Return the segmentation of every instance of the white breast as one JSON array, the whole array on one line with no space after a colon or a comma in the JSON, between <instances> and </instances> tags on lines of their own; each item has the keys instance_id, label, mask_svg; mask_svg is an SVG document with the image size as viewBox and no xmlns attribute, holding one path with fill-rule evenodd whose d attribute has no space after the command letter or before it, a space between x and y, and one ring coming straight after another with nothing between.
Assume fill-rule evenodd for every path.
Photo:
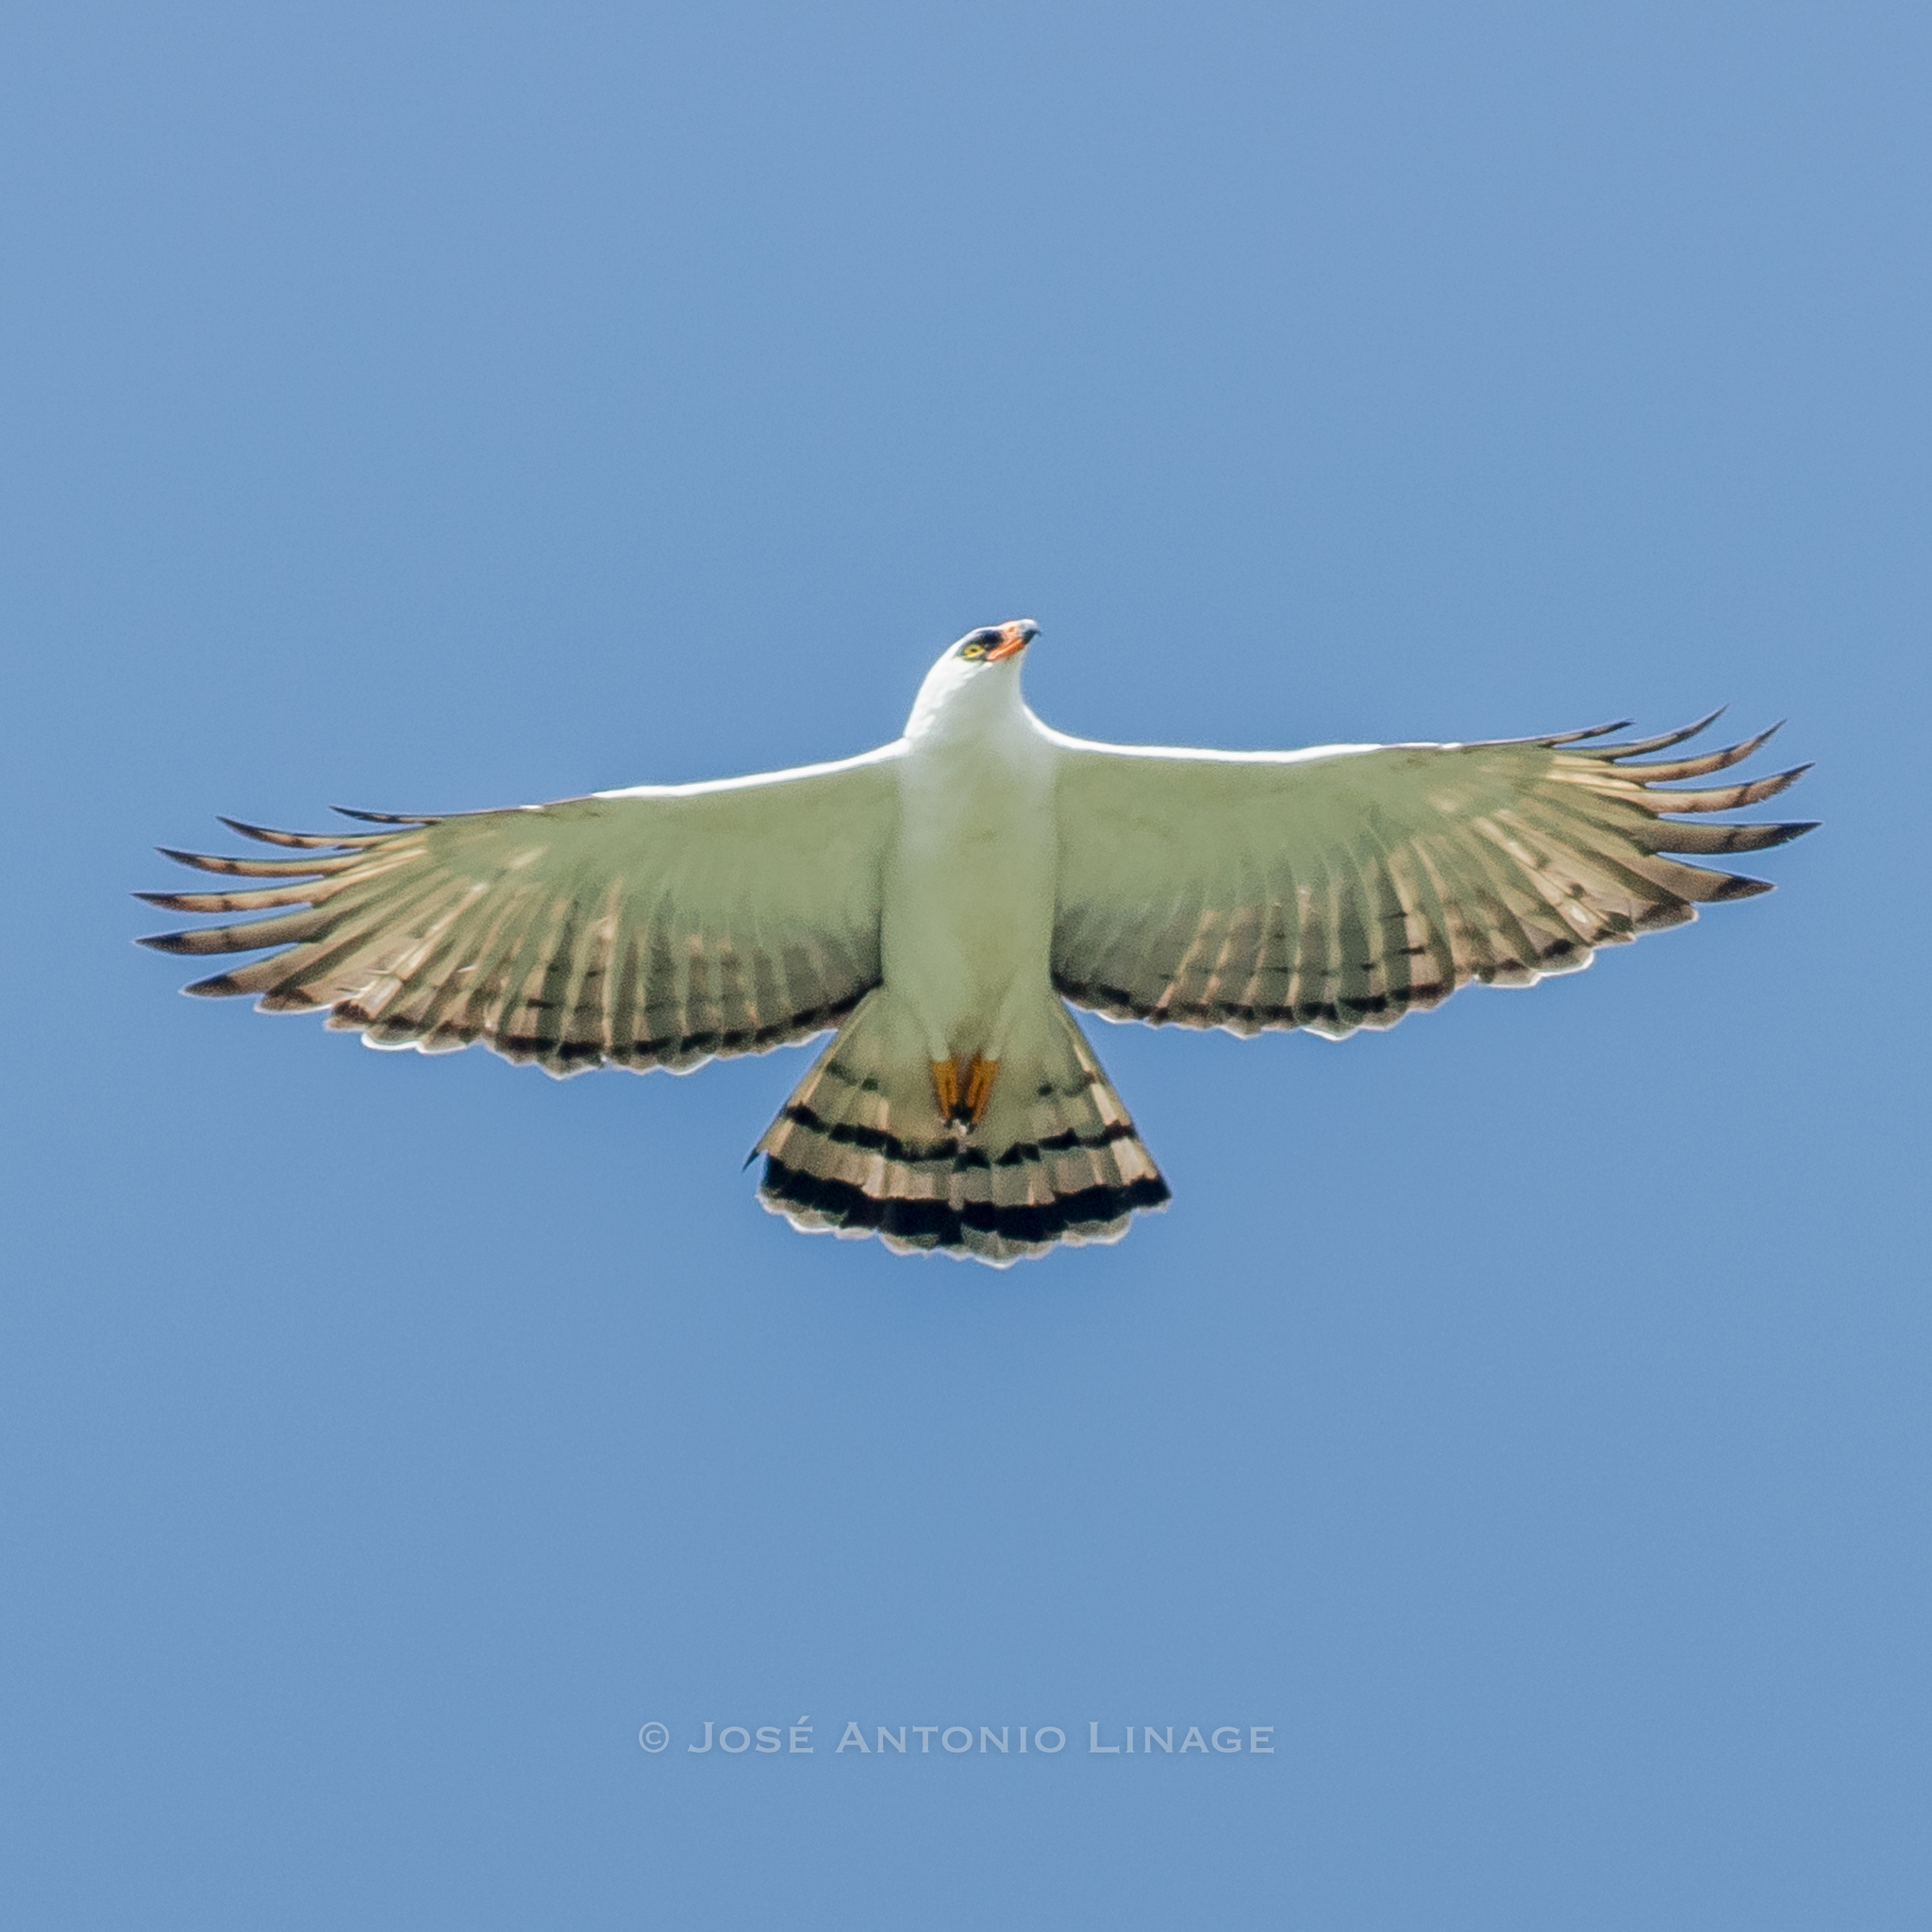
<instances>
[{"instance_id":1,"label":"white breast","mask_svg":"<svg viewBox=\"0 0 1932 1932\"><path fill-rule=\"evenodd\" d=\"M1005 1058L1017 1015L1036 1013L1048 988L1058 842L1054 813L1056 750L1018 700L1016 680L1009 704L988 705L946 721L953 726L913 736L899 768L903 809L898 841L888 860L882 905L882 962L886 988L909 1007L925 1037L928 1058Z\"/></svg>"}]
</instances>

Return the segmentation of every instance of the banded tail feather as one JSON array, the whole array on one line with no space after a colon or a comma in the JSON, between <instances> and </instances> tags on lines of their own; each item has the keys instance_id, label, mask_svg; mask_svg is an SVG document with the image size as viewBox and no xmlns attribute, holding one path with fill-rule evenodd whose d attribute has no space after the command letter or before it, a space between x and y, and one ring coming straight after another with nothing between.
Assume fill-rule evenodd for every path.
<instances>
[{"instance_id":1,"label":"banded tail feather","mask_svg":"<svg viewBox=\"0 0 1932 1932\"><path fill-rule=\"evenodd\" d=\"M815 1063L754 1150L765 1156L760 1203L802 1230L855 1239L876 1235L894 1252L939 1251L1004 1267L1059 1244L1109 1243L1125 1234L1133 1213L1163 1208L1171 1192L1075 1021L1056 997L1043 1003L1030 1050L1010 1052L1002 1062L986 1116L973 1130L941 1120L924 1047L906 1009L884 989L869 994Z\"/></svg>"}]
</instances>

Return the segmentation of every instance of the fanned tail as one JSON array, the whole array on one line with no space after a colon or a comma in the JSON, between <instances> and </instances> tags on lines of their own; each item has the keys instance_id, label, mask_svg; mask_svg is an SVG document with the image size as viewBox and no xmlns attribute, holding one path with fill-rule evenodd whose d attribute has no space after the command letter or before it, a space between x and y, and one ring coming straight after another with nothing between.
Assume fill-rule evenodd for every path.
<instances>
[{"instance_id":1,"label":"fanned tail","mask_svg":"<svg viewBox=\"0 0 1932 1932\"><path fill-rule=\"evenodd\" d=\"M903 1008L883 988L868 995L818 1059L758 1145L766 1158L758 1197L803 1231L827 1231L851 1239L875 1235L896 1252L938 1250L1004 1267L1058 1245L1115 1241L1126 1232L1133 1212L1162 1208L1171 1193L1103 1070L1066 1008L1051 994L1035 1050L1002 1062L987 1116L975 1129L941 1120L919 1034Z\"/></svg>"}]
</instances>

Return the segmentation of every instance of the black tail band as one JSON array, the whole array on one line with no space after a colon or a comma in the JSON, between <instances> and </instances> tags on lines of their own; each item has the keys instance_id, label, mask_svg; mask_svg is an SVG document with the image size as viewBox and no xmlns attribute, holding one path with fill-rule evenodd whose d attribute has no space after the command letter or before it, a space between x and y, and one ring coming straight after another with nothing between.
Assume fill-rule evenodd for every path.
<instances>
[{"instance_id":1,"label":"black tail band","mask_svg":"<svg viewBox=\"0 0 1932 1932\"><path fill-rule=\"evenodd\" d=\"M1049 1244L1071 1233L1115 1224L1133 1211L1158 1208L1171 1198L1171 1191L1159 1174L1147 1175L1123 1186L1098 1185L1043 1203L1003 1206L991 1202L969 1202L956 1208L943 1201L874 1197L849 1182L808 1174L768 1155L759 1191L774 1203L819 1216L836 1226L868 1230L919 1246L944 1248L968 1246L968 1232L1031 1244Z\"/></svg>"},{"instance_id":2,"label":"black tail band","mask_svg":"<svg viewBox=\"0 0 1932 1932\"><path fill-rule=\"evenodd\" d=\"M1098 1149L1136 1136L1131 1122L1114 1122L1096 1134L1083 1136L1070 1129L1034 1141L1015 1143L993 1158L977 1146L954 1141L922 1143L906 1141L889 1131L849 1122L828 1122L805 1103L791 1102L782 1111L782 1117L836 1144L854 1146L907 1165L941 1164L952 1170L1027 1165L1038 1161L1042 1154Z\"/></svg>"}]
</instances>

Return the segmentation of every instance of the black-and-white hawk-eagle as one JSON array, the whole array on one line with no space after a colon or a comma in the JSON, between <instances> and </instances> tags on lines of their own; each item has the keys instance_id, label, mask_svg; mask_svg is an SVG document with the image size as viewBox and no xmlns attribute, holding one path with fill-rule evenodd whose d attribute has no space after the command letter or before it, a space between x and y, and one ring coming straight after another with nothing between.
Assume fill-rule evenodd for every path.
<instances>
[{"instance_id":1,"label":"black-and-white hawk-eagle","mask_svg":"<svg viewBox=\"0 0 1932 1932\"><path fill-rule=\"evenodd\" d=\"M1622 725L1496 742L1329 746L1282 753L1119 746L1073 739L1041 724L1022 701L1020 670L1038 625L1023 619L969 632L933 664L899 740L842 761L716 782L624 789L538 806L413 819L353 812L380 829L336 837L225 824L288 855L255 860L168 852L188 866L254 884L141 897L181 913L262 915L145 940L179 955L270 952L185 989L202 995L253 994L265 1011L321 1011L374 1046L440 1053L477 1042L561 1076L602 1065L677 1071L837 1031L762 1138L761 1201L797 1226L1007 1263L1063 1242L1111 1241L1170 1191L1068 1006L1123 1020L1253 1033L1300 1027L1337 1039L1435 1005L1470 981L1518 987L1589 965L1595 949L1693 919L1698 905L1767 891L1766 883L1685 861L1776 845L1812 827L1709 819L1778 794L1806 768L1713 788L1668 789L1739 764L1771 734L1701 756L1661 758L1712 721L1639 741L1598 742Z\"/></svg>"}]
</instances>

